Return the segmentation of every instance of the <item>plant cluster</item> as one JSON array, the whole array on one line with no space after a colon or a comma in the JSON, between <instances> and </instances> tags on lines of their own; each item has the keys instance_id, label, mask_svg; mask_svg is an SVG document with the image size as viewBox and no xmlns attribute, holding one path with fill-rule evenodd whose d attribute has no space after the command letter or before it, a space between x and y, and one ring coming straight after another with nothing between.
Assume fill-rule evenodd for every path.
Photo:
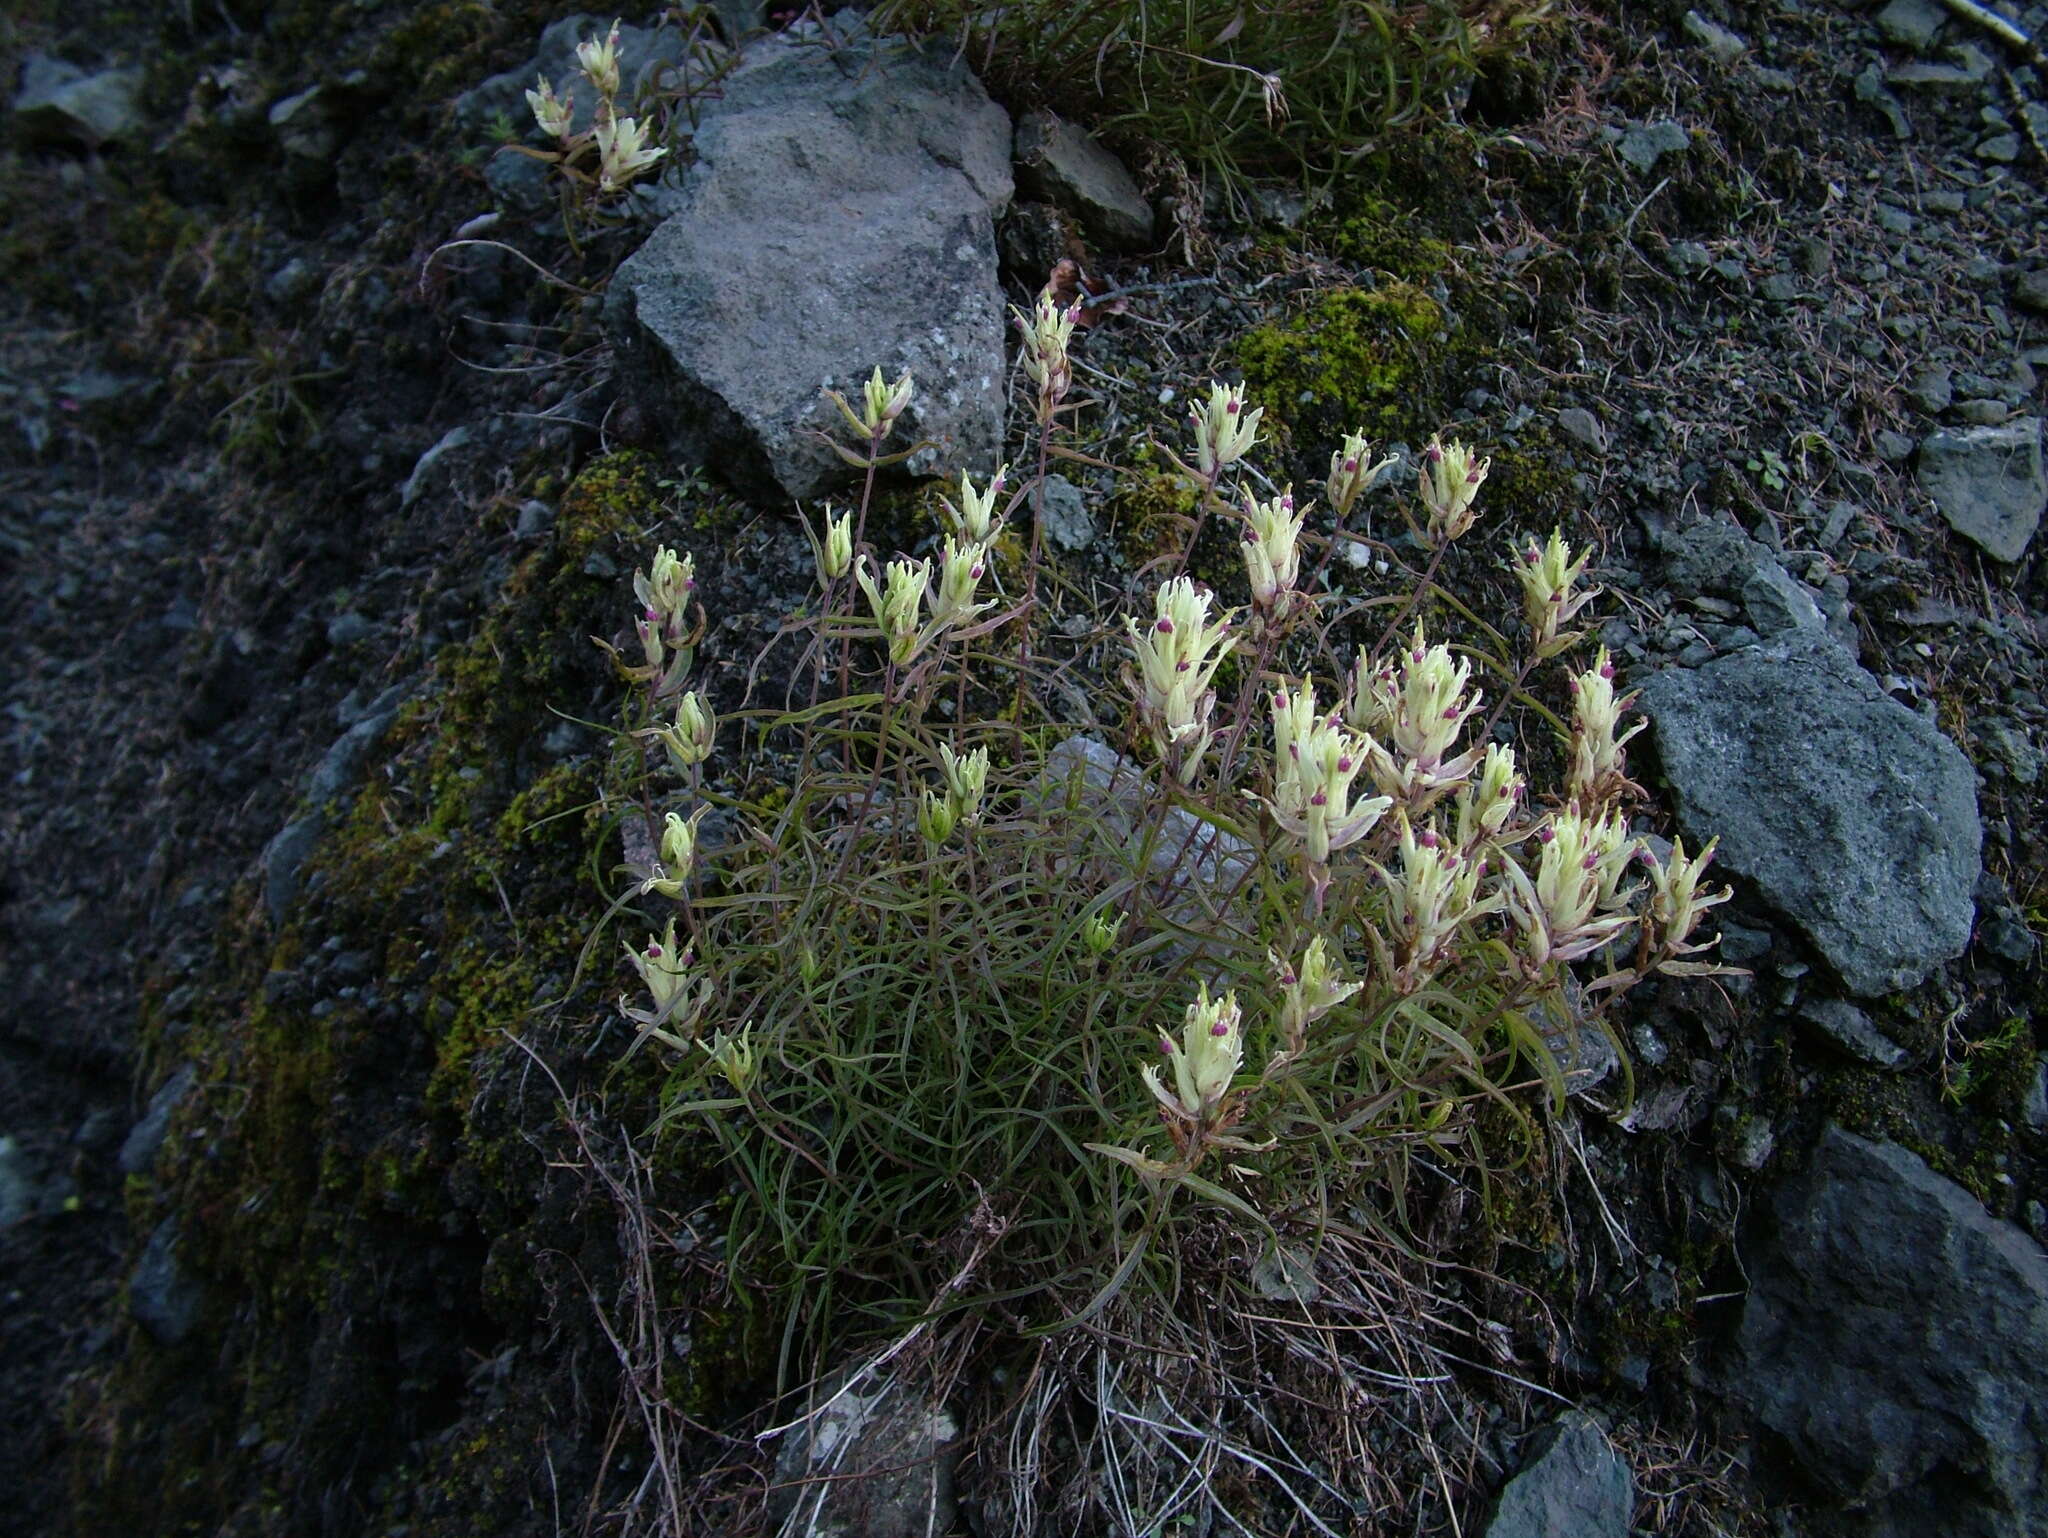
<instances>
[{"instance_id":1,"label":"plant cluster","mask_svg":"<svg viewBox=\"0 0 2048 1538\"><path fill-rule=\"evenodd\" d=\"M674 1055L661 1132L737 1182L725 1261L755 1296L780 1295L785 1378L823 1373L848 1334L881 1338L949 1316L1001 1322L1014 1337L1174 1314L1216 1222L1266 1254L1397 1231L1412 1160L1485 1168L1483 1124L1533 1125L1517 1086L1567 1090L1558 1055L1645 977L1721 971L1699 955L1708 850L1658 852L1629 830L1628 705L1604 648L1575 667L1589 558L1556 533L1509 550L1524 600L1519 622L1496 628L1439 580L1444 554L1477 525L1488 462L1462 443L1432 440L1398 506L1405 542L1361 533L1367 500L1392 489L1396 467L1354 434L1331 456L1322 512L1252 470L1261 411L1223 384L1192 409L1185 453L1161 449L1199 490L1182 555L1208 519L1229 519L1243 556L1244 602L1232 608L1182 570L1157 571L1124 615L1085 617L1094 646L1123 654L1124 744L1047 704L1075 695L1048 655L1058 574L1040 555L1038 492L1070 411L1072 314L1047 294L1019 321L1036 471L962 477L925 554L882 559L865 537L878 468L915 381L873 375L857 402L834 396L863 485L857 507L825 509L811 539L819 597L778 633L804 642L785 700L718 715L689 677L703 620L691 558L663 548L636 578L638 655L619 664L636 686L628 841L649 848L621 898L653 919L625 952L637 983L620 1012ZM1330 582L1331 560L1356 545L1395 589L1361 603ZM1431 638L1429 613L1461 618L1474 644Z\"/></svg>"},{"instance_id":2,"label":"plant cluster","mask_svg":"<svg viewBox=\"0 0 2048 1538\"><path fill-rule=\"evenodd\" d=\"M1421 6L1354 0L1329 5L1243 4L1238 0L1192 0L1172 5L1135 0L1083 7L1038 0L989 7L958 0L889 0L877 12L877 27L961 38L980 68L1027 95L1045 96L1049 82L1065 82L1076 99L1064 104L1117 128L1180 148L1230 185L1242 176L1303 171L1328 176L1377 134L1455 99L1488 53L1512 48L1551 10L1545 0L1430 0Z\"/></svg>"}]
</instances>

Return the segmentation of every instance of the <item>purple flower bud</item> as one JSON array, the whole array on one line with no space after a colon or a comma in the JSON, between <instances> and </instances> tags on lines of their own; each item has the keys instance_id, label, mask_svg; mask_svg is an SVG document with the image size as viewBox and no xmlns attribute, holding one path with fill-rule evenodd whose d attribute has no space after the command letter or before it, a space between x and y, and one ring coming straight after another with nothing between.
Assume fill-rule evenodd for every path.
<instances>
[{"instance_id":1,"label":"purple flower bud","mask_svg":"<svg viewBox=\"0 0 2048 1538\"><path fill-rule=\"evenodd\" d=\"M1443 457L1443 452L1439 444L1433 443L1425 449L1425 458L1432 465L1439 464Z\"/></svg>"},{"instance_id":2,"label":"purple flower bud","mask_svg":"<svg viewBox=\"0 0 2048 1538\"><path fill-rule=\"evenodd\" d=\"M1458 718L1459 712L1458 708L1454 706L1446 709L1443 713L1443 718L1447 720L1454 720Z\"/></svg>"},{"instance_id":3,"label":"purple flower bud","mask_svg":"<svg viewBox=\"0 0 2048 1538\"><path fill-rule=\"evenodd\" d=\"M1433 830L1425 829L1418 838L1418 842L1423 848L1433 849L1437 848L1440 841L1438 836Z\"/></svg>"},{"instance_id":4,"label":"purple flower bud","mask_svg":"<svg viewBox=\"0 0 2048 1538\"><path fill-rule=\"evenodd\" d=\"M1547 824L1538 831L1538 841L1546 845L1552 842L1555 836L1554 828Z\"/></svg>"},{"instance_id":5,"label":"purple flower bud","mask_svg":"<svg viewBox=\"0 0 2048 1538\"><path fill-rule=\"evenodd\" d=\"M1220 1020L1211 1026L1210 1033L1213 1039L1225 1037L1229 1034L1230 1028L1227 1023Z\"/></svg>"},{"instance_id":6,"label":"purple flower bud","mask_svg":"<svg viewBox=\"0 0 2048 1538\"><path fill-rule=\"evenodd\" d=\"M1156 632L1163 634L1172 634L1175 628L1169 617L1161 616L1157 621L1155 627Z\"/></svg>"},{"instance_id":7,"label":"purple flower bud","mask_svg":"<svg viewBox=\"0 0 2048 1538\"><path fill-rule=\"evenodd\" d=\"M1190 670L1192 665L1188 660L1183 659L1177 662L1176 667L1176 672L1184 672Z\"/></svg>"},{"instance_id":8,"label":"purple flower bud","mask_svg":"<svg viewBox=\"0 0 2048 1538\"><path fill-rule=\"evenodd\" d=\"M1309 804L1316 807L1322 807L1327 805L1327 795L1321 791L1317 791L1309 798Z\"/></svg>"},{"instance_id":9,"label":"purple flower bud","mask_svg":"<svg viewBox=\"0 0 2048 1538\"><path fill-rule=\"evenodd\" d=\"M1603 679L1610 680L1615 676L1615 670L1611 662L1602 665L1599 670L1599 674Z\"/></svg>"},{"instance_id":10,"label":"purple flower bud","mask_svg":"<svg viewBox=\"0 0 2048 1538\"><path fill-rule=\"evenodd\" d=\"M1350 773L1353 767L1353 761L1349 755L1341 755L1337 761L1337 769L1339 773Z\"/></svg>"},{"instance_id":11,"label":"purple flower bud","mask_svg":"<svg viewBox=\"0 0 2048 1538\"><path fill-rule=\"evenodd\" d=\"M1596 869L1599 863L1598 853L1589 852L1582 860L1583 868L1589 871Z\"/></svg>"},{"instance_id":12,"label":"purple flower bud","mask_svg":"<svg viewBox=\"0 0 2048 1538\"><path fill-rule=\"evenodd\" d=\"M1227 415L1235 416L1241 408L1241 402L1234 396L1226 400L1224 409Z\"/></svg>"}]
</instances>

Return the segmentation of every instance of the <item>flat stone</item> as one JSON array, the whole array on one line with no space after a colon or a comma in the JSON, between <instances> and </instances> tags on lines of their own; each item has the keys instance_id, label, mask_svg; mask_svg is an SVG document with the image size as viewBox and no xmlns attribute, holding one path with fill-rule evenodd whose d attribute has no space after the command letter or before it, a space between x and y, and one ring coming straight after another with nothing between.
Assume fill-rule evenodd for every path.
<instances>
[{"instance_id":1,"label":"flat stone","mask_svg":"<svg viewBox=\"0 0 2048 1538\"><path fill-rule=\"evenodd\" d=\"M128 1302L130 1313L159 1344L169 1347L182 1343L197 1324L205 1298L201 1286L183 1270L178 1257L179 1230L176 1217L165 1218L152 1233L128 1281Z\"/></svg>"},{"instance_id":2,"label":"flat stone","mask_svg":"<svg viewBox=\"0 0 2048 1538\"><path fill-rule=\"evenodd\" d=\"M2017 562L2024 554L2048 504L2048 473L2044 473L2040 418L2024 416L1996 426L1976 426L1930 434L1920 445L1917 479L1953 529L2002 562Z\"/></svg>"},{"instance_id":3,"label":"flat stone","mask_svg":"<svg viewBox=\"0 0 2048 1538\"><path fill-rule=\"evenodd\" d=\"M1946 8L1935 0L1891 0L1875 18L1875 23L1881 35L1891 42L1920 52L1929 48L1947 17Z\"/></svg>"},{"instance_id":4,"label":"flat stone","mask_svg":"<svg viewBox=\"0 0 2048 1538\"><path fill-rule=\"evenodd\" d=\"M1582 407L1567 407L1557 412L1556 421L1559 431L1594 452L1604 452L1607 445L1607 434L1599 419L1590 411Z\"/></svg>"},{"instance_id":5,"label":"flat stone","mask_svg":"<svg viewBox=\"0 0 2048 1538\"><path fill-rule=\"evenodd\" d=\"M1725 66L1734 63L1748 50L1748 43L1739 35L1703 16L1700 12L1693 10L1686 13L1682 25L1685 35L1717 62Z\"/></svg>"},{"instance_id":6,"label":"flat stone","mask_svg":"<svg viewBox=\"0 0 2048 1538\"><path fill-rule=\"evenodd\" d=\"M1085 131L1044 110L1027 113L1016 125L1014 141L1015 174L1020 191L1070 213L1090 240L1109 249L1134 250L1150 245L1155 230L1153 209L1122 162Z\"/></svg>"},{"instance_id":7,"label":"flat stone","mask_svg":"<svg viewBox=\"0 0 2048 1538\"><path fill-rule=\"evenodd\" d=\"M857 394L872 370L913 374L916 392L890 447L920 446L903 468L914 475L989 473L1000 454L1006 394L1005 305L996 278L993 222L1011 198L1009 121L967 70L944 51L855 38L831 53L774 36L755 42L704 117L666 219L611 280L606 315L630 388L680 460L713 466L745 492L806 502L853 475L821 435L841 422L820 387Z\"/></svg>"},{"instance_id":8,"label":"flat stone","mask_svg":"<svg viewBox=\"0 0 2048 1538\"><path fill-rule=\"evenodd\" d=\"M1968 68L1955 65L1916 60L1896 67L1888 72L1886 78L1888 84L1899 88L1926 92L1931 95L1954 96L1973 94L1981 90L1985 83L1985 76Z\"/></svg>"},{"instance_id":9,"label":"flat stone","mask_svg":"<svg viewBox=\"0 0 2048 1538\"><path fill-rule=\"evenodd\" d=\"M777 1458L776 1483L770 1498L770 1519L784 1532L802 1532L812 1538L924 1538L953 1531L957 1513L954 1485L959 1429L948 1414L900 1382L863 1371L831 1393L820 1389L817 1409L784 1436Z\"/></svg>"},{"instance_id":10,"label":"flat stone","mask_svg":"<svg viewBox=\"0 0 2048 1538\"><path fill-rule=\"evenodd\" d=\"M40 54L30 54L23 62L19 85L12 104L15 127L31 143L69 143L89 149L136 134L143 124L140 100L143 73L138 69L118 69L89 73L66 62Z\"/></svg>"},{"instance_id":11,"label":"flat stone","mask_svg":"<svg viewBox=\"0 0 2048 1538\"><path fill-rule=\"evenodd\" d=\"M2025 1232L1991 1217L1974 1197L1895 1144L1871 1142L1831 1125L1823 1134L1808 1169L1777 1192L1764 1230L1744 1246L1749 1282L1727 1383L1808 1477L1848 1509L1858 1538L2028 1538L2048 1531L2048 1426L2038 1409L2048 1398L2048 1259Z\"/></svg>"},{"instance_id":12,"label":"flat stone","mask_svg":"<svg viewBox=\"0 0 2048 1538\"><path fill-rule=\"evenodd\" d=\"M1826 622L1811 594L1782 568L1768 549L1731 523L1718 520L1703 520L1666 539L1663 550L1667 578L1674 590L1703 607L1717 600L1731 605L1724 617L1735 618L1735 607L1760 636L1767 637L1790 631L1820 631Z\"/></svg>"},{"instance_id":13,"label":"flat stone","mask_svg":"<svg viewBox=\"0 0 2048 1538\"><path fill-rule=\"evenodd\" d=\"M1909 1064L1909 1055L1880 1031L1863 1010L1845 1000L1823 999L1806 1002L1799 1011L1799 1018L1843 1051L1870 1065L1890 1070L1898 1070Z\"/></svg>"},{"instance_id":14,"label":"flat stone","mask_svg":"<svg viewBox=\"0 0 2048 1538\"><path fill-rule=\"evenodd\" d=\"M1617 145L1617 152L1622 159L1640 172L1650 172L1664 155L1683 152L1689 147L1690 138L1683 125L1670 119L1654 123L1633 125L1624 132Z\"/></svg>"},{"instance_id":15,"label":"flat stone","mask_svg":"<svg viewBox=\"0 0 2048 1538\"><path fill-rule=\"evenodd\" d=\"M1633 1479L1626 1463L1617 1454L1597 1422L1574 1410L1537 1433L1529 1444L1522 1467L1504 1485L1483 1530L1484 1538L1628 1538L1634 1503Z\"/></svg>"},{"instance_id":16,"label":"flat stone","mask_svg":"<svg viewBox=\"0 0 2048 1538\"><path fill-rule=\"evenodd\" d=\"M144 1115L130 1131L118 1154L118 1167L124 1175L146 1175L153 1169L166 1135L171 1115L196 1083L196 1070L188 1063L157 1089L150 1101Z\"/></svg>"},{"instance_id":17,"label":"flat stone","mask_svg":"<svg viewBox=\"0 0 2048 1538\"><path fill-rule=\"evenodd\" d=\"M2035 314L2048 314L2048 267L2036 267L2023 272L2015 281L2013 289L2013 301L2022 309Z\"/></svg>"},{"instance_id":18,"label":"flat stone","mask_svg":"<svg viewBox=\"0 0 2048 1538\"><path fill-rule=\"evenodd\" d=\"M1666 668L1644 682L1641 695L1690 846L1720 837L1717 869L1752 881L1759 895L1804 934L1857 997L1870 997L1914 986L1938 965L1962 954L1970 940L1982 840L1973 770L1960 751L1927 720L1889 697L1847 651L1823 632L1796 629L1694 669Z\"/></svg>"}]
</instances>

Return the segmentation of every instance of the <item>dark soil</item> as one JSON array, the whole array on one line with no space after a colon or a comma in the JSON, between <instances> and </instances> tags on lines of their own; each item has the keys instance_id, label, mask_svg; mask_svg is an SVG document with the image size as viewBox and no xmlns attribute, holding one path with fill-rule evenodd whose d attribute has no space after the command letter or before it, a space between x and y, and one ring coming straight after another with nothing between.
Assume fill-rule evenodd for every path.
<instances>
[{"instance_id":1,"label":"dark soil","mask_svg":"<svg viewBox=\"0 0 2048 1538\"><path fill-rule=\"evenodd\" d=\"M648 1104L659 1075L576 1022L605 1019L607 980L568 975L601 829L581 813L601 779L617 689L584 637L613 630L629 572L659 536L692 544L723 613L705 652L723 697L804 584L805 546L780 516L636 452L589 299L634 237L620 228L573 249L545 224L496 229L560 281L486 251L432 254L492 200L444 105L460 89L527 56L549 9L532 4L332 7L288 1L133 11L30 3L0 29L7 78L31 50L146 70L148 130L97 153L12 139L0 146L0 553L7 650L0 911L0 1137L29 1209L0 1235L0 1476L11 1530L283 1533L632 1531L649 1430L618 1365L686 1317L699 1364L668 1428L691 1446L700 1531L755 1531L767 1472L752 1444L723 1437L759 1399L761 1344L714 1262L716 1181L653 1183L620 1124L563 1118L562 1103ZM1575 1106L1538 1160L1552 1215L1454 1247L1496 1277L1466 1301L1503 1325L1500 1370L1612 1412L1656 1533L1798 1532L1798 1493L1774 1481L1710 1386L1714 1346L1742 1284L1734 1244L1742 1211L1827 1116L1906 1142L2005 1215L2048 1235L2048 1145L2023 1122L2048 895L2044 786L2012 742L2040 738L2048 598L2036 558L2001 567L1949 532L1912 479L1923 374L1949 369L1947 412L2041 414L2048 322L2015 288L2048 265L2047 166L2025 132L1990 147L2048 86L1952 21L1993 63L1982 85L1875 100L1864 82L1905 57L1858 8L1788 1L1702 6L1750 45L1725 65L1683 32L1684 5L1584 5L1531 57L1483 78L1457 125L1390 137L1290 228L1212 197L1169 251L1104 269L1135 294L1083 344L1096 440L1121 461L1213 374L1247 376L1308 484L1345 427L1415 444L1441 425L1492 449L1500 525L1598 539L1624 667L1712 644L1712 616L1661 586L1652 535L1693 509L1730 515L1853 621L1865 665L1979 763L1987 841L1978 944L1892 1011L1915 1066L1889 1079L1816 1055L1777 1020L1813 961L1746 897L1724 912L1768 941L1754 978L1646 998L1634 1034L1637 1101L1670 1110L1642 1132ZM274 923L266 845L310 805L307 775L382 702L400 712L331 805L293 917ZM1475 1372L1456 1498L1468 1531L1538 1406ZM1110 596L1143 560L1152 484L1141 474L1086 484L1105 534L1080 566ZM170 1342L135 1320L130 1277L167 1220L203 1298L192 1330ZM331 157L288 157L260 107L319 82L337 105ZM157 1087L186 1063L199 1069L155 1161L123 1173L123 1144ZM1630 128L1673 120L1686 141L1644 170L1623 157ZM1451 1530L1434 1492L1413 1497L1408 1529ZM1172 197L1172 157L1127 146Z\"/></svg>"}]
</instances>

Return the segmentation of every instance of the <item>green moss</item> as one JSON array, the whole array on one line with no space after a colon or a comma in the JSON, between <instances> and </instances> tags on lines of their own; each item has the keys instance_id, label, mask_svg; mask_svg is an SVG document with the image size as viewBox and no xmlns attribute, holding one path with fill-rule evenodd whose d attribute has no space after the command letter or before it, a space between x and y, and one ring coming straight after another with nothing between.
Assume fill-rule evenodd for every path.
<instances>
[{"instance_id":1,"label":"green moss","mask_svg":"<svg viewBox=\"0 0 2048 1538\"><path fill-rule=\"evenodd\" d=\"M1347 431L1361 429L1376 442L1432 430L1440 413L1429 404L1436 392L1428 387L1445 318L1440 305L1412 283L1395 282L1378 289L1343 288L1322 295L1298 314L1253 329L1240 339L1236 351L1251 398L1268 410L1270 423L1295 425L1333 443Z\"/></svg>"}]
</instances>

